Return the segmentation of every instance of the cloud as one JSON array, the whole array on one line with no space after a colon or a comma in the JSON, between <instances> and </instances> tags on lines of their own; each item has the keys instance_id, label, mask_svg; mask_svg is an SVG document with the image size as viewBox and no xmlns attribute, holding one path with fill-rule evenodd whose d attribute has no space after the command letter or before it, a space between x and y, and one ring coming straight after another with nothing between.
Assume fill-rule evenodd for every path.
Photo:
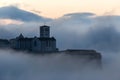
<instances>
[{"instance_id":1,"label":"cloud","mask_svg":"<svg viewBox=\"0 0 120 80\"><path fill-rule=\"evenodd\" d=\"M51 19L43 17L33 13L26 11L23 10L18 8L19 7L11 6L7 6L5 7L1 7L0 10L0 18L3 19L8 19L19 20L24 22L25 20L25 22L36 21L34 22L38 21L39 22L50 21Z\"/></svg>"},{"instance_id":2,"label":"cloud","mask_svg":"<svg viewBox=\"0 0 120 80\"><path fill-rule=\"evenodd\" d=\"M51 26L51 36L55 36L55 37L57 40L57 46L60 50L67 49L94 49L100 51L112 52L116 52L120 51L119 49L120 45L120 36L119 38L120 32L120 27L119 29L120 21L120 16L110 15L96 16L95 14L91 13L75 13L71 14L67 14L57 19L51 21L47 24ZM35 22L26 22L22 24L14 24L4 25L0 25L0 38L6 38L8 39L13 38L17 36L21 33L26 37L30 37L39 36L39 26L43 24L44 23L37 22L37 21Z\"/></svg>"},{"instance_id":3,"label":"cloud","mask_svg":"<svg viewBox=\"0 0 120 80\"><path fill-rule=\"evenodd\" d=\"M103 20L104 22L104 24L100 24L94 25L98 27L94 28L93 28L88 31L85 35L81 37L83 39L79 39L83 41L81 42L85 42L81 44L84 45L84 48L89 48L96 49L101 51L118 52L120 47L120 35L119 37L120 33L120 32L117 31L115 27L117 26L113 25L113 22L112 24L110 23L106 23L108 22Z\"/></svg>"},{"instance_id":4,"label":"cloud","mask_svg":"<svg viewBox=\"0 0 120 80\"><path fill-rule=\"evenodd\" d=\"M90 69L91 66L83 67L81 69L81 64L79 59L75 57L74 58L70 56L62 54L56 54L41 56L42 55L37 56L28 54L25 53L27 52L17 52L9 50L0 50L0 79L3 80L11 80L9 79L16 80L45 80L79 80L102 80L118 80L120 77L119 78L120 70L120 62L119 55L120 57L119 51L120 53L119 47L120 49L120 27L119 29L120 21L120 16L110 15L105 16L87 15L83 13L77 13L77 15L73 13L72 15L67 16L63 16L48 23L51 27L51 35L56 37L57 41L57 44L58 48L63 49L73 48L76 49L94 49L102 53L102 57L103 68L102 70ZM24 36L28 37L39 36L39 26L43 24L36 21L37 22L28 22L28 21L21 24L16 24L0 25L0 38L13 38L17 36L22 32ZM94 13L89 13L92 14Z\"/></svg>"},{"instance_id":5,"label":"cloud","mask_svg":"<svg viewBox=\"0 0 120 80\"><path fill-rule=\"evenodd\" d=\"M92 65L88 64L89 66L89 67L82 62L86 61L84 60L82 60L77 57L73 57L69 55L65 55L64 53L60 54L55 54L47 55L47 54L43 56L44 55L36 55L30 54L32 55L25 53L27 52L17 52L10 50L0 50L0 79L3 80L11 80L9 79L16 80L41 80L39 79L46 80L51 80L55 79L59 80L60 79L65 80L69 80L70 78L74 79L72 78L79 77L80 79L80 75L84 68L85 71L85 68L90 70L92 66ZM84 64L85 67L83 67L83 64ZM92 62L90 63L92 64ZM75 78L74 80L76 80Z\"/></svg>"},{"instance_id":6,"label":"cloud","mask_svg":"<svg viewBox=\"0 0 120 80\"><path fill-rule=\"evenodd\" d=\"M66 14L62 17L66 16L75 17L86 17L95 16L95 14L87 12L85 13L72 13Z\"/></svg>"},{"instance_id":7,"label":"cloud","mask_svg":"<svg viewBox=\"0 0 120 80\"><path fill-rule=\"evenodd\" d=\"M39 36L39 26L43 24L42 23L36 22L25 22L25 23L18 25L20 24L12 24L4 25L0 25L0 36L1 34L0 38L9 39L14 38L18 36L20 36L18 35L22 33L25 37L30 37Z\"/></svg>"},{"instance_id":8,"label":"cloud","mask_svg":"<svg viewBox=\"0 0 120 80\"><path fill-rule=\"evenodd\" d=\"M76 80L102 80L118 80L119 78L120 69L119 60L120 60L119 58L120 54L115 55L111 54L104 55L102 69L99 69L93 68L93 66L92 62L88 62L91 64L86 65L83 59L82 61L77 55L77 57L64 54L64 53L59 54L43 55L37 55L29 54L25 52L17 52L10 50L0 50L0 79L3 80L11 80L9 79L16 80L55 80Z\"/></svg>"},{"instance_id":9,"label":"cloud","mask_svg":"<svg viewBox=\"0 0 120 80\"><path fill-rule=\"evenodd\" d=\"M69 16L71 17L67 18L64 16L59 19L58 19L55 21L53 27L54 25L53 33L55 33L54 35L57 37L59 45L60 44L62 45L58 46L63 49L71 48L82 49L95 49L101 51L110 51L108 52L115 51L119 51L120 45L120 39L119 34L120 36L120 30L119 26L120 16L109 15L105 16L95 16L91 15L86 17L82 16L81 15L80 17L81 13L76 15L76 13Z\"/></svg>"}]
</instances>

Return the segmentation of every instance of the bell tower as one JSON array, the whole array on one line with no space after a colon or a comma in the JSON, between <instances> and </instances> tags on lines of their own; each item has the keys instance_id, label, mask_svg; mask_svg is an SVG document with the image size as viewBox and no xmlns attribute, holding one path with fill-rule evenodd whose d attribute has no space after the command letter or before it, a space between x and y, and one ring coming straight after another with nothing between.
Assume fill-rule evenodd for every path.
<instances>
[{"instance_id":1,"label":"bell tower","mask_svg":"<svg viewBox=\"0 0 120 80\"><path fill-rule=\"evenodd\" d=\"M42 25L44 26L40 26L40 37L43 38L50 38L50 27L46 25Z\"/></svg>"}]
</instances>

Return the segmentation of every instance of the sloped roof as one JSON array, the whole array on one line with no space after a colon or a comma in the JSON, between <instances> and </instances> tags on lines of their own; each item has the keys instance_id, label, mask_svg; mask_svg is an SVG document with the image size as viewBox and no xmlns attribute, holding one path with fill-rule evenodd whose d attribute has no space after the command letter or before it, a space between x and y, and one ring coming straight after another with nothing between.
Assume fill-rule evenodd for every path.
<instances>
[{"instance_id":1,"label":"sloped roof","mask_svg":"<svg viewBox=\"0 0 120 80\"><path fill-rule=\"evenodd\" d=\"M39 27L49 27L51 26L44 25L42 26Z\"/></svg>"},{"instance_id":2,"label":"sloped roof","mask_svg":"<svg viewBox=\"0 0 120 80\"><path fill-rule=\"evenodd\" d=\"M24 38L24 37L21 33L18 38Z\"/></svg>"}]
</instances>

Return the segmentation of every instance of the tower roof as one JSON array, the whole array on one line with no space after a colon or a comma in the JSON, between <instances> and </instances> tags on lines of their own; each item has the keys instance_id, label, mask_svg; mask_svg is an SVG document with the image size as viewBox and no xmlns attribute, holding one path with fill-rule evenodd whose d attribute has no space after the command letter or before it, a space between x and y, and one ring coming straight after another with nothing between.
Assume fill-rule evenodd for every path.
<instances>
[{"instance_id":1,"label":"tower roof","mask_svg":"<svg viewBox=\"0 0 120 80\"><path fill-rule=\"evenodd\" d=\"M51 26L44 25L42 26L39 27L49 27Z\"/></svg>"},{"instance_id":2,"label":"tower roof","mask_svg":"<svg viewBox=\"0 0 120 80\"><path fill-rule=\"evenodd\" d=\"M23 33L21 33L18 38L23 38L25 37L21 34Z\"/></svg>"}]
</instances>

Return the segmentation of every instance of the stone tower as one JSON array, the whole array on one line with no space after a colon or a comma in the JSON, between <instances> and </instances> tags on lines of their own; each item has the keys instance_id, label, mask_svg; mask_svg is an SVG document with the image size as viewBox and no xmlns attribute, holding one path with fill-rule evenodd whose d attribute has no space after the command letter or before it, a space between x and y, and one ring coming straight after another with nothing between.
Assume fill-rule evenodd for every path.
<instances>
[{"instance_id":1,"label":"stone tower","mask_svg":"<svg viewBox=\"0 0 120 80\"><path fill-rule=\"evenodd\" d=\"M43 38L50 38L50 27L45 25L41 26L40 27L40 37Z\"/></svg>"}]
</instances>

